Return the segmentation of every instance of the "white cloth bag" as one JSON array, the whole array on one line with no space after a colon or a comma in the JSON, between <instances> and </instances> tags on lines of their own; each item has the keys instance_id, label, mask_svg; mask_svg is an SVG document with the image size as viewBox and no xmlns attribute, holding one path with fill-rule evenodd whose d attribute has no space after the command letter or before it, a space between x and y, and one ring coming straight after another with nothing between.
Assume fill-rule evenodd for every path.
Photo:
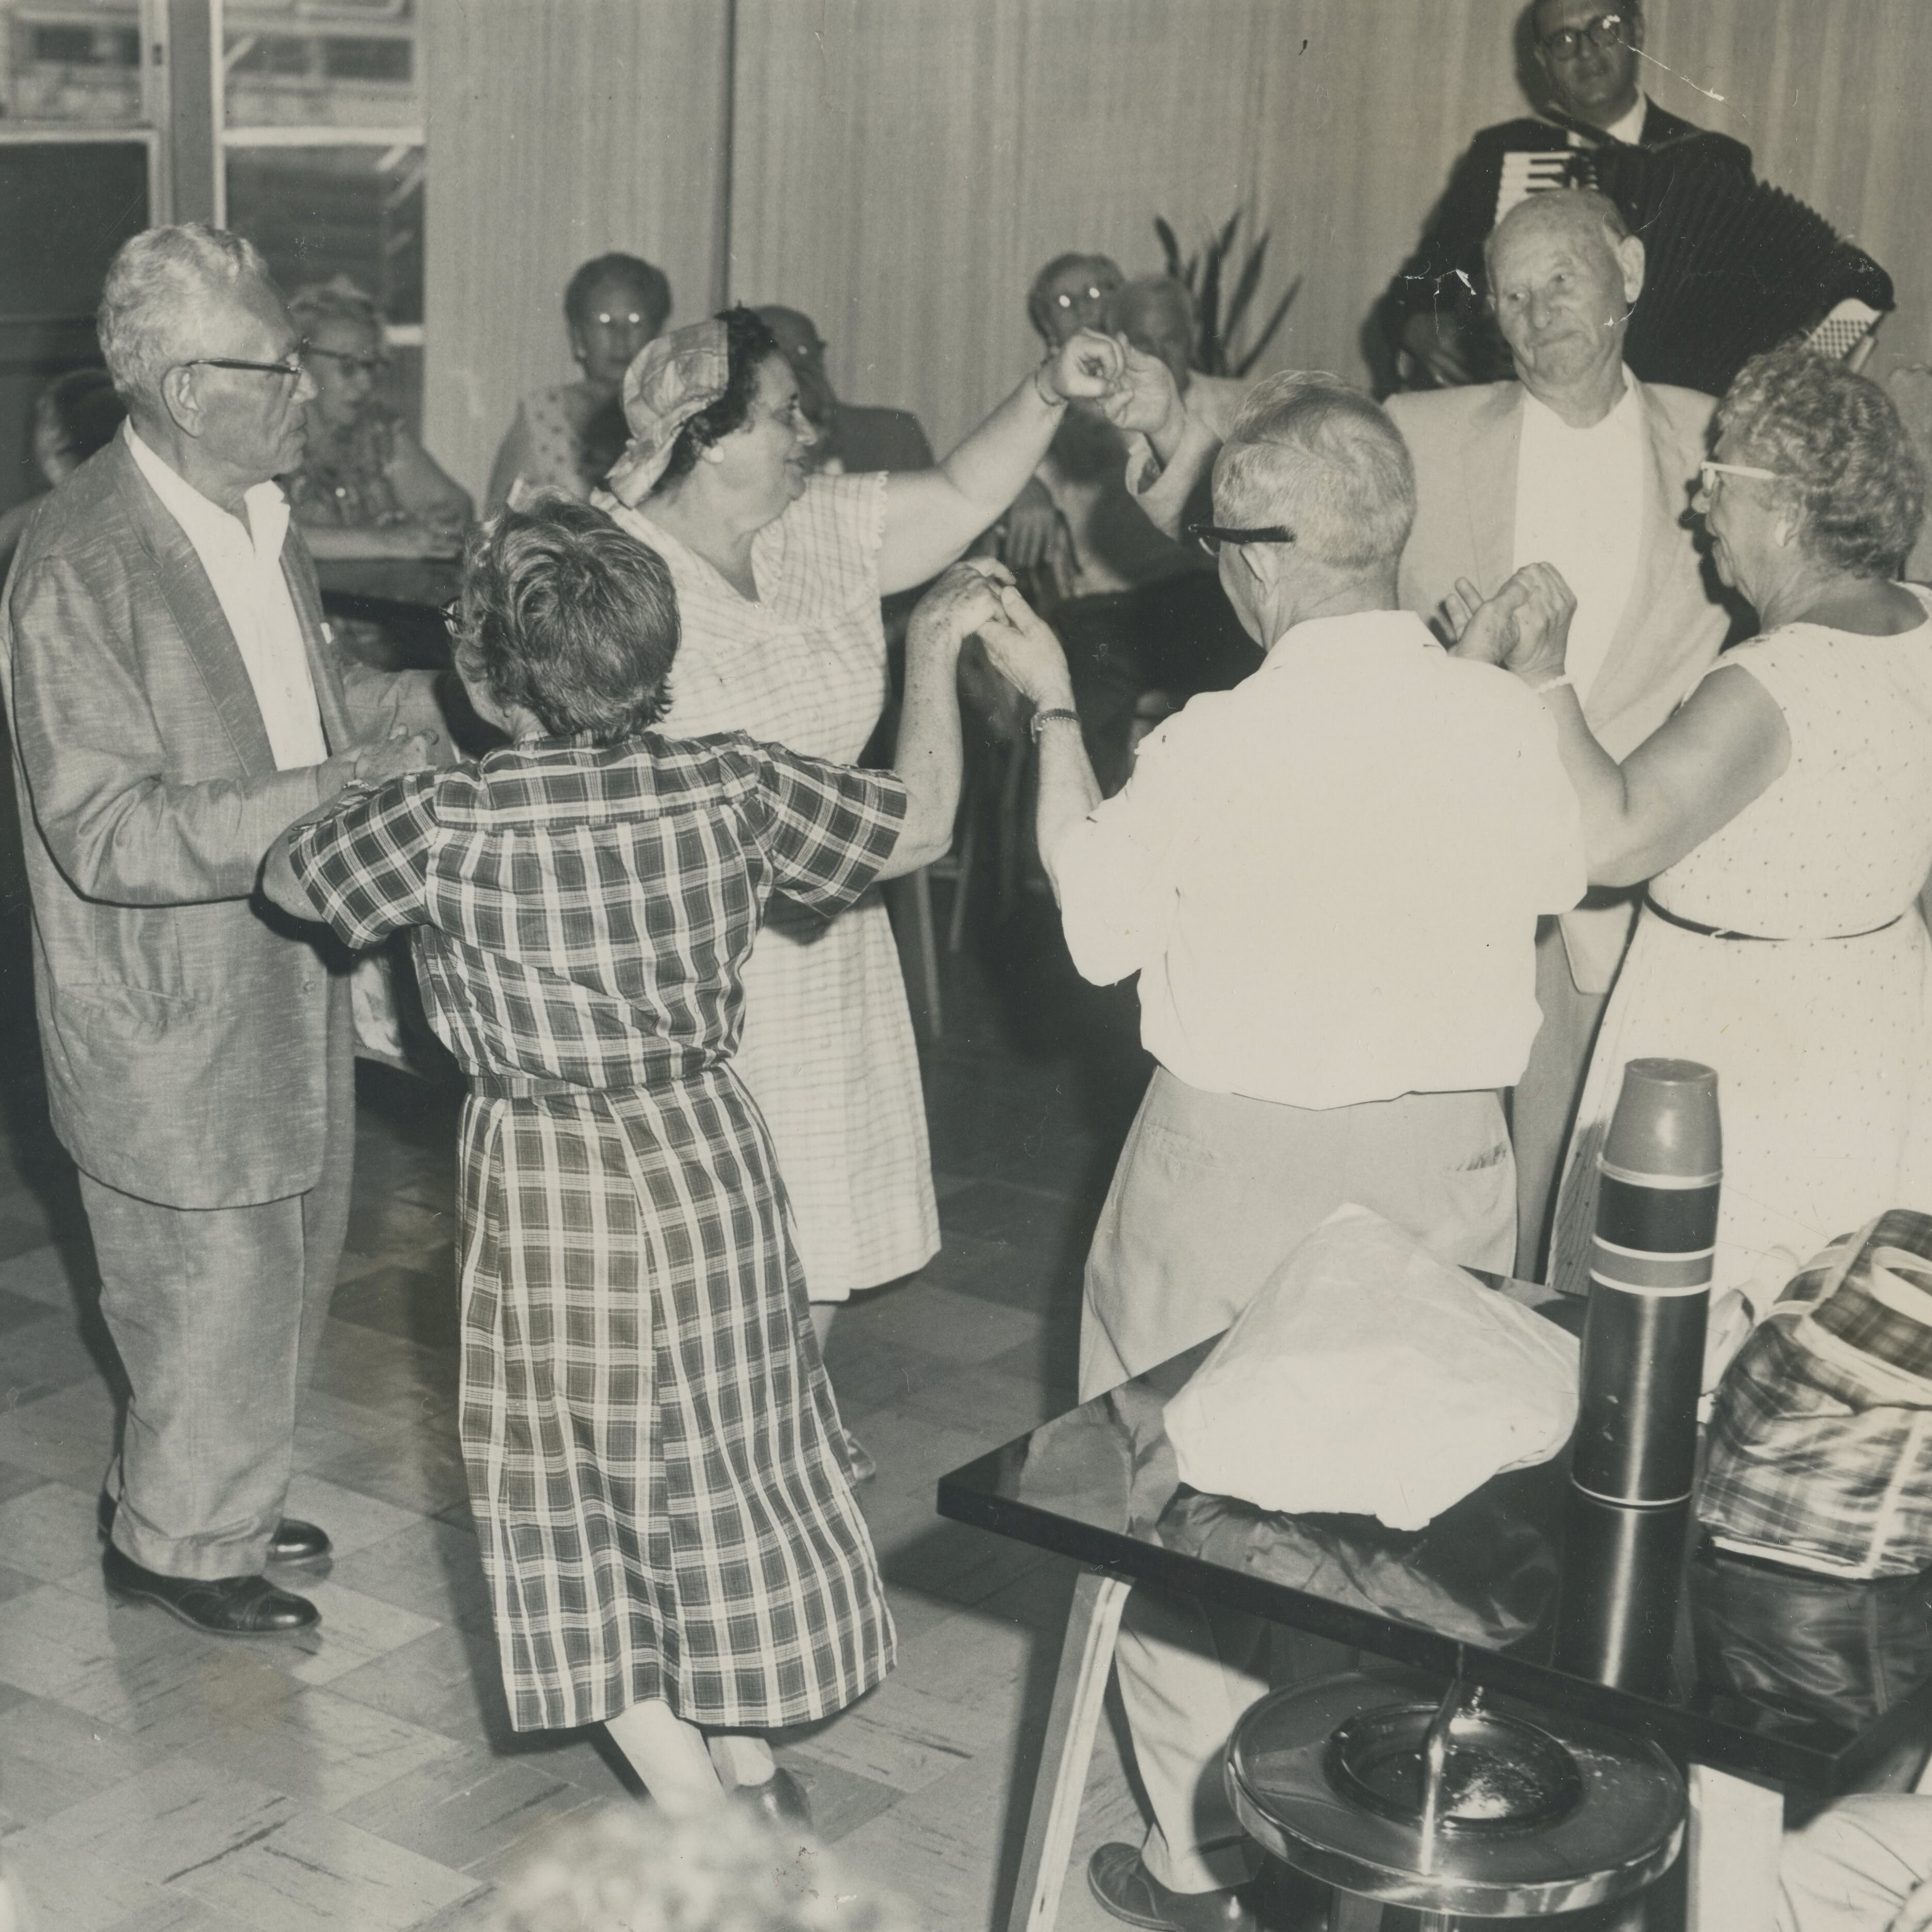
<instances>
[{"instance_id":1,"label":"white cloth bag","mask_svg":"<svg viewBox=\"0 0 1932 1932\"><path fill-rule=\"evenodd\" d=\"M1571 1335L1432 1255L1408 1235L1370 1210L1352 1204L1338 1209L1286 1259L1164 1412L1183 1480L1201 1492L1237 1498L1272 1512L1372 1514L1394 1529L1418 1529L1498 1472L1546 1461L1567 1442L1576 1417L1579 1344Z\"/></svg>"}]
</instances>

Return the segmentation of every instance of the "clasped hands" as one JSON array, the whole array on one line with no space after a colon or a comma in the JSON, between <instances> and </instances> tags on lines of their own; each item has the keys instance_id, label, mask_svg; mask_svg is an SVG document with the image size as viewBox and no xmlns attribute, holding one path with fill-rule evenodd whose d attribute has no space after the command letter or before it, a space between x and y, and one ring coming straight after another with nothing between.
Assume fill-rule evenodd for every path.
<instances>
[{"instance_id":1,"label":"clasped hands","mask_svg":"<svg viewBox=\"0 0 1932 1932\"><path fill-rule=\"evenodd\" d=\"M1576 609L1574 595L1555 566L1540 562L1527 564L1512 574L1495 596L1485 601L1473 580L1461 578L1442 608L1451 638L1453 655L1464 660L1500 665L1537 686L1564 675L1568 629Z\"/></svg>"},{"instance_id":2,"label":"clasped hands","mask_svg":"<svg viewBox=\"0 0 1932 1932\"><path fill-rule=\"evenodd\" d=\"M1036 614L1016 588L1011 571L990 558L969 558L952 566L940 578L915 609L908 631L908 649L921 651L954 650L969 635L979 635L992 663L1004 676L1039 709L1072 706L1071 685L1064 652L1056 634Z\"/></svg>"},{"instance_id":3,"label":"clasped hands","mask_svg":"<svg viewBox=\"0 0 1932 1932\"><path fill-rule=\"evenodd\" d=\"M1135 347L1124 338L1088 329L1077 332L1045 366L1046 380L1068 401L1088 401L1118 429L1153 436L1185 410L1172 371L1160 358Z\"/></svg>"}]
</instances>

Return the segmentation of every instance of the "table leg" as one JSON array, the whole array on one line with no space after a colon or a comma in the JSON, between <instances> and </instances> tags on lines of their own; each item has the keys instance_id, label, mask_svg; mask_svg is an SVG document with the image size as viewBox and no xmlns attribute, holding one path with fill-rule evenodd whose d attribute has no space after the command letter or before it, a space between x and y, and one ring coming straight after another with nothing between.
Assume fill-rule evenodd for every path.
<instances>
[{"instance_id":1,"label":"table leg","mask_svg":"<svg viewBox=\"0 0 1932 1932\"><path fill-rule=\"evenodd\" d=\"M1738 1928L1768 1928L1776 1919L1778 1864L1781 1848L1784 1802L1781 1788L1694 1763L1689 1768L1688 1876L1687 1932L1733 1932Z\"/></svg>"},{"instance_id":2,"label":"table leg","mask_svg":"<svg viewBox=\"0 0 1932 1932\"><path fill-rule=\"evenodd\" d=\"M1055 1682L1007 1932L1052 1932L1072 1848L1123 1610L1132 1586L1131 1579L1088 1570L1077 1580Z\"/></svg>"}]
</instances>

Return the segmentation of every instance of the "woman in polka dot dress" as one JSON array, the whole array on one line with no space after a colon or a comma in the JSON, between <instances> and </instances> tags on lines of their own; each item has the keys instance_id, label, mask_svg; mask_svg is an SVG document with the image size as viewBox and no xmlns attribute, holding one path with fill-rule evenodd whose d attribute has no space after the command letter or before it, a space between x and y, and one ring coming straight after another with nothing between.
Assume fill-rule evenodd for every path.
<instances>
[{"instance_id":1,"label":"woman in polka dot dress","mask_svg":"<svg viewBox=\"0 0 1932 1932\"><path fill-rule=\"evenodd\" d=\"M1912 446L1883 391L1837 364L1795 348L1755 358L1736 380L1715 416L1716 446L1694 503L1710 537L1718 574L1758 611L1762 634L1724 656L1670 721L1618 767L1594 744L1562 675L1560 622L1553 650L1527 608L1562 580L1538 566L1477 621L1491 639L1511 629L1507 661L1544 692L1582 801L1593 882L1648 884L1646 904L1604 1019L1580 1106L1558 1204L1552 1280L1584 1293L1596 1205L1596 1158L1630 1058L1659 1054L1702 1061L1717 1070L1725 1154L1714 1287L1742 1289L1761 1315L1796 1268L1827 1241L1891 1207L1932 1208L1932 950L1918 902L1932 857L1932 592L1892 580L1918 532L1924 483ZM1495 614L1514 594L1527 622ZM1474 625L1462 648L1486 648Z\"/></svg>"}]
</instances>

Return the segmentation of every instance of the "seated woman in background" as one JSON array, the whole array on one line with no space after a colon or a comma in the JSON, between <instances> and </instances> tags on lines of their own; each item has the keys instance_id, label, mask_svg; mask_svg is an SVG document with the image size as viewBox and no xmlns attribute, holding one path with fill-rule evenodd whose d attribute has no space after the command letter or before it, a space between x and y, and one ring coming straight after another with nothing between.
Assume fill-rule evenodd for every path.
<instances>
[{"instance_id":1,"label":"seated woman in background","mask_svg":"<svg viewBox=\"0 0 1932 1932\"><path fill-rule=\"evenodd\" d=\"M278 904L363 949L414 927L427 1006L472 1084L460 1128L459 1224L464 1369L458 1423L513 1726L520 1730L603 1724L662 1805L691 1810L718 1797L714 1758L768 1814L799 1820L803 1796L775 1766L763 1732L832 1715L884 1678L895 1642L871 1538L851 1491L838 1418L815 1340L772 1138L736 1067L743 967L773 894L828 915L946 848L958 796L961 749L954 680L962 638L1000 609L986 575L962 565L931 592L912 621L898 772L857 770L734 734L681 742L660 730L680 644L680 610L666 562L589 506L554 496L501 514L471 543L454 628L454 664L476 708L513 741L480 761L344 793L284 832L268 856L264 886Z\"/></svg>"},{"instance_id":2,"label":"seated woman in background","mask_svg":"<svg viewBox=\"0 0 1932 1932\"><path fill-rule=\"evenodd\" d=\"M313 554L320 559L452 556L474 510L469 494L443 472L374 390L387 362L383 326L374 302L345 278L298 289L289 302L290 313L304 335L303 359L315 388L306 410L307 449L302 470L286 480L292 509Z\"/></svg>"},{"instance_id":3,"label":"seated woman in background","mask_svg":"<svg viewBox=\"0 0 1932 1932\"><path fill-rule=\"evenodd\" d=\"M34 459L48 488L0 515L0 574L8 568L28 521L44 498L113 436L126 412L104 368L91 368L69 371L49 385L37 398L32 442Z\"/></svg>"},{"instance_id":4,"label":"seated woman in background","mask_svg":"<svg viewBox=\"0 0 1932 1932\"><path fill-rule=\"evenodd\" d=\"M322 558L451 556L457 553L474 508L470 495L440 468L375 391L387 362L384 327L374 302L344 277L298 290L290 301L290 312L304 334L303 358L316 391L306 408L307 452L302 470L287 481L292 508L313 554Z\"/></svg>"},{"instance_id":5,"label":"seated woman in background","mask_svg":"<svg viewBox=\"0 0 1932 1932\"><path fill-rule=\"evenodd\" d=\"M1648 884L1645 905L1600 1029L1559 1195L1552 1281L1575 1292L1586 1288L1598 1192L1597 1157L1629 1058L1678 1056L1716 1070L1724 1152L1713 1290L1742 1289L1762 1315L1794 1270L1832 1238L1894 1207L1932 1210L1932 947L1916 903L1932 855L1932 592L1892 580L1918 532L1924 495L1922 470L1894 407L1877 386L1815 353L1787 348L1753 359L1734 381L1714 416L1715 449L1693 505L1710 535L1717 572L1756 610L1762 634L1724 656L1674 716L1618 766L1597 745L1564 674L1568 592L1547 565L1519 572L1458 646L1487 656L1508 632L1508 665L1546 694L1564 764L1582 799L1592 884Z\"/></svg>"},{"instance_id":6,"label":"seated woman in background","mask_svg":"<svg viewBox=\"0 0 1932 1932\"><path fill-rule=\"evenodd\" d=\"M485 496L486 514L502 508L519 483L526 490L551 488L586 500L622 452L627 435L618 392L626 370L638 352L661 332L670 311L673 296L662 271L635 256L613 252L586 262L573 274L566 290L564 308L573 356L584 373L575 382L533 392L524 398L494 464Z\"/></svg>"}]
</instances>

